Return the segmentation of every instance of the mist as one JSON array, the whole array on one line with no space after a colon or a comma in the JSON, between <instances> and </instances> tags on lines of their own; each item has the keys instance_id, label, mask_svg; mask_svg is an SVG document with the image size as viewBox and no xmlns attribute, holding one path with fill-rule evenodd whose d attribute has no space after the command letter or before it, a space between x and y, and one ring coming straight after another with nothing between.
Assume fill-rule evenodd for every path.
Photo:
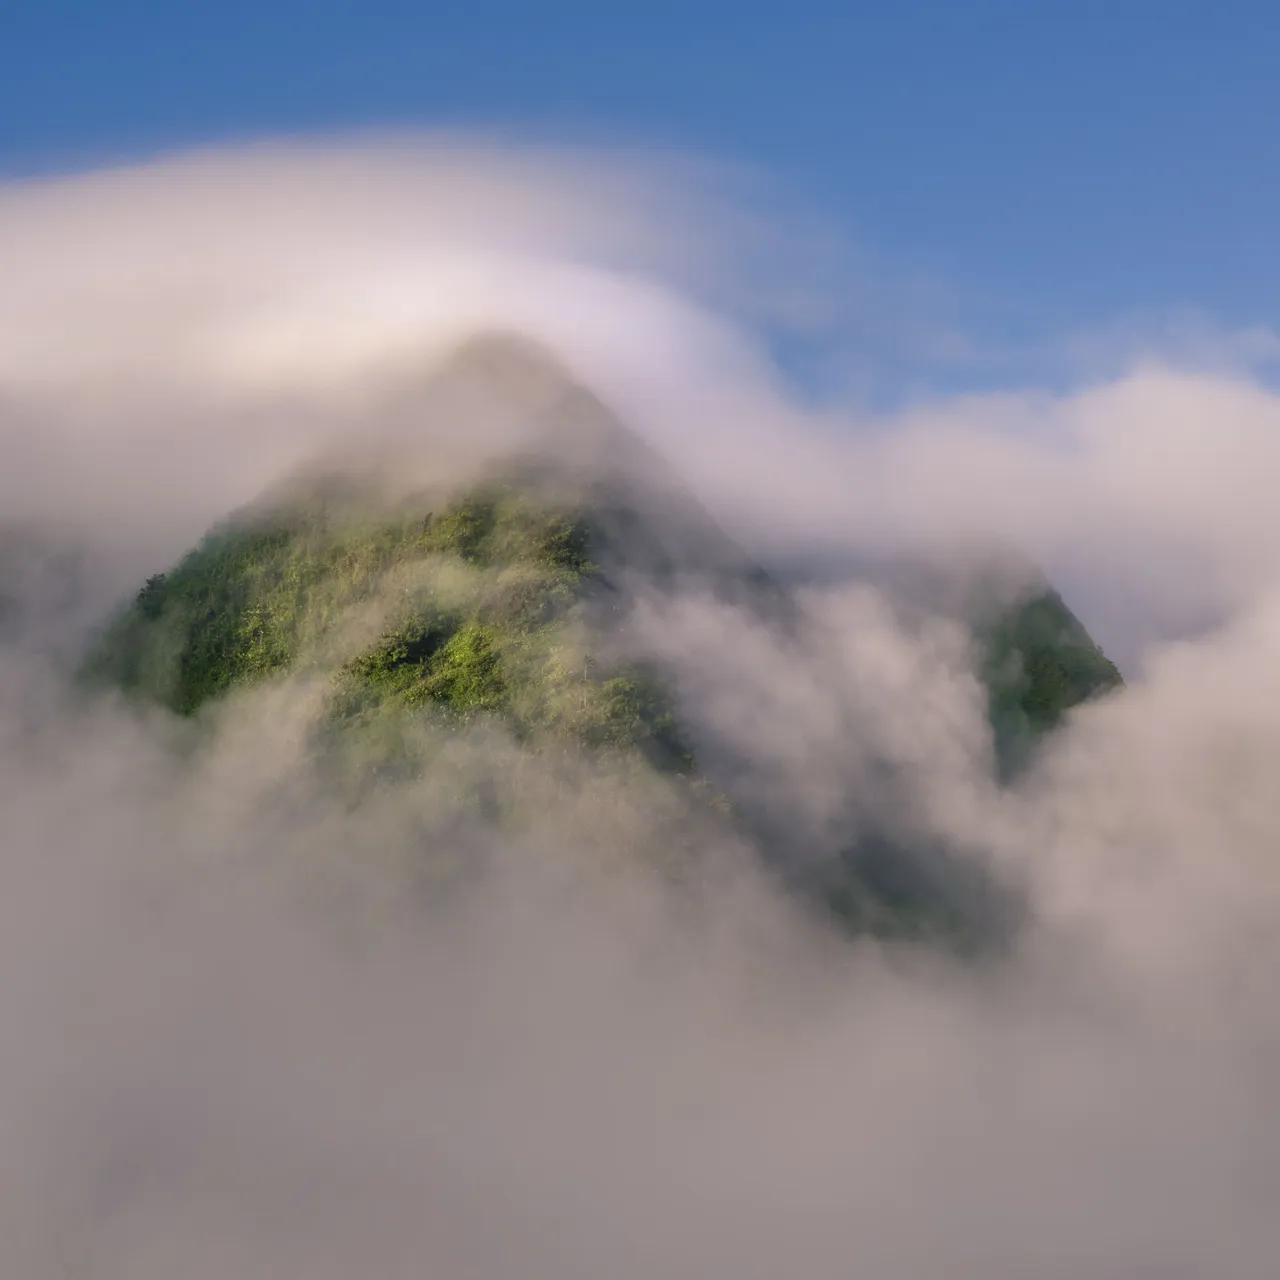
<instances>
[{"instance_id":1,"label":"mist","mask_svg":"<svg viewBox=\"0 0 1280 1280\"><path fill-rule=\"evenodd\" d=\"M1245 377L1150 362L1053 394L1026 386L875 411L796 388L771 355L771 332L827 304L811 255L788 251L786 214L747 216L729 175L683 161L422 140L228 149L0 189L0 1030L0 1261L16 1275L599 1276L1269 1277L1280 1254L1280 1020L1267 986L1280 952L1274 764L1280 757L1280 550L1268 492L1280 458L1280 398ZM518 770L528 820L517 829L476 815L458 797L469 786L515 786L519 747L491 724L449 738L426 777L350 800L330 788L307 745L318 691L299 676L229 699L194 723L77 685L76 661L109 611L226 514L315 459L378 437L412 441L424 472L460 474L520 442L538 387L503 387L492 401L431 401L432 376L461 342L495 327L536 339L663 457L690 492L771 572L801 580L793 626L775 629L693 580L637 602L628 642L672 671L699 740L806 849L866 823L941 845L1017 893L1026 916L1011 948L981 959L843 936L658 775L618 779L590 765ZM864 567L900 557L960 566L1003 547L1049 578L1125 671L1126 688L1074 713L1023 778L1000 787L969 639L944 609L908 606Z\"/></svg>"}]
</instances>

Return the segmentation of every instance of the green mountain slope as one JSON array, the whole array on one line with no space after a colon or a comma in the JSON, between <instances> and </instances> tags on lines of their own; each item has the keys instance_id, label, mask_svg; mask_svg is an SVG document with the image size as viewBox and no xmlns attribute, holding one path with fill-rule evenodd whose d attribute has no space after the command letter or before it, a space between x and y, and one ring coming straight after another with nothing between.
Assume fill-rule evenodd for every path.
<instances>
[{"instance_id":1,"label":"green mountain slope","mask_svg":"<svg viewBox=\"0 0 1280 1280\"><path fill-rule=\"evenodd\" d=\"M353 729L408 711L427 711L459 723L481 714L499 715L518 740L536 744L571 741L600 749L637 751L677 772L692 765L655 674L635 664L602 662L591 641L608 631L615 587L599 561L613 562L608 531L587 510L550 504L531 487L495 483L466 492L434 510L413 499L373 515L349 492L336 502L322 496L239 518L216 530L169 572L151 578L101 639L86 670L188 715L231 690L289 671L319 674L332 683L332 722Z\"/></svg>"},{"instance_id":2,"label":"green mountain slope","mask_svg":"<svg viewBox=\"0 0 1280 1280\"><path fill-rule=\"evenodd\" d=\"M984 655L982 675L989 694L989 712L995 736L999 769L1006 778L1024 767L1041 738L1059 725L1069 710L1122 684L1121 675L1054 590L1045 589L1013 605L977 628Z\"/></svg>"},{"instance_id":3,"label":"green mountain slope","mask_svg":"<svg viewBox=\"0 0 1280 1280\"><path fill-rule=\"evenodd\" d=\"M669 674L638 655L626 641L632 589L664 592L689 582L735 602L748 616L788 625L790 597L726 536L650 454L594 399L526 351L484 346L467 352L463 373L539 384L544 422L503 460L448 486L386 481L385 466L323 471L297 478L226 521L168 571L150 578L104 630L85 663L85 674L188 716L274 677L293 676L322 691L317 747L356 792L371 781L420 776L439 765L441 744L496 725L519 758L578 763L633 785L641 812L671 801L684 816L672 826L669 853L682 857L699 822L734 831L858 931L960 938L992 930L1009 906L981 872L938 849L904 848L889 835L863 833L851 847L831 846L820 873L791 876L789 841L698 756L696 726L688 723ZM1056 594L1047 591L1004 607L975 626L1001 770L1010 777L1070 708L1117 685L1119 676ZM484 787L485 811L513 816L522 801L506 777ZM666 801L644 779L662 779Z\"/></svg>"}]
</instances>

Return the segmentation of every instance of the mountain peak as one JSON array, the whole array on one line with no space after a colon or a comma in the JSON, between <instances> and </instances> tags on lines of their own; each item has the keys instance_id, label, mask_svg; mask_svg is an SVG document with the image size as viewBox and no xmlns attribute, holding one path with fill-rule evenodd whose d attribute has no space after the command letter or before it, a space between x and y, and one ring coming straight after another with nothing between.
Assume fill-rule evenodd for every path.
<instances>
[{"instance_id":1,"label":"mountain peak","mask_svg":"<svg viewBox=\"0 0 1280 1280\"><path fill-rule=\"evenodd\" d=\"M307 676L323 693L317 740L347 786L430 773L440 758L440 742L465 740L469 726L489 725L520 757L565 760L614 778L648 777L728 832L751 831L765 858L784 859L790 837L774 840L757 796L732 797L733 781L700 756L698 727L680 700L678 678L631 636L636 595L671 596L693 580L699 602L711 591L735 610L744 630L787 632L804 610L725 535L657 455L543 349L515 335L483 335L467 342L365 434L217 527L170 571L150 579L107 629L87 665L92 674L190 716L233 691L292 676ZM1057 595L1041 591L976 624L1001 764L1016 765L1069 708L1119 680ZM879 908L866 915L867 893L900 903L887 915L980 910L985 891L951 879L948 865L896 847L840 849L836 832L819 853L858 881L856 919L882 920ZM884 876L887 864L917 866L918 876ZM777 662L788 662L789 640L779 633ZM523 804L518 788L501 803Z\"/></svg>"}]
</instances>

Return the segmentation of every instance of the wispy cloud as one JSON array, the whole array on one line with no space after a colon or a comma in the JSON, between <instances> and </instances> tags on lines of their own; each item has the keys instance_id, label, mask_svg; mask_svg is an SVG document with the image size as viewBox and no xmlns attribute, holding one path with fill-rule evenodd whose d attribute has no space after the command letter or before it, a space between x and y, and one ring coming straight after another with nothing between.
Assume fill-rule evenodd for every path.
<instances>
[{"instance_id":1,"label":"wispy cloud","mask_svg":"<svg viewBox=\"0 0 1280 1280\"><path fill-rule=\"evenodd\" d=\"M1280 1156L1276 1101L1276 885L1280 556L1270 492L1280 459L1280 399L1238 362L1124 360L1074 388L938 397L881 415L798 391L772 359L764 295L805 319L813 256L800 252L792 296L785 255L758 273L752 258L772 235L694 171L563 153L435 144L210 152L144 168L0 188L0 505L32 546L76 547L84 558L5 559L0 698L0 1030L10 1048L0 1092L0 1257L20 1275L710 1275L1049 1276L1085 1274L1271 1276L1280 1247L1272 1206ZM441 776L350 808L329 792L305 747L311 693L289 680L229 705L203 729L69 689L57 646L226 511L336 439L414 417L424 379L460 337L492 325L529 331L641 431L756 555L808 573L789 632L692 588L640 604L633 642L671 667L700 738L813 844L862 821L891 822L992 869L1028 894L1032 922L1011 956L985 966L838 940L788 900L721 829L703 829L657 778L526 777L546 797L518 835L461 813ZM1128 688L1078 715L1022 784L998 789L966 636L945 616L912 616L858 576L866 558L901 551L943 561L1009 544L1040 564L1126 661ZM449 774L508 780L518 750L495 730L456 740ZM676 830L709 854L679 889L652 873ZM479 425L422 418L422 450ZM474 872L422 894L433 858Z\"/></svg>"}]
</instances>

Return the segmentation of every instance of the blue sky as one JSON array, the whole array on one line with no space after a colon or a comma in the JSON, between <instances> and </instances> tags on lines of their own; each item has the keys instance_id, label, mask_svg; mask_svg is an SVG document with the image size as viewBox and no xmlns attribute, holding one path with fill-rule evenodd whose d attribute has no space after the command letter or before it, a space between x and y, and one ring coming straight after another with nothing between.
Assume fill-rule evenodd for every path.
<instances>
[{"instance_id":1,"label":"blue sky","mask_svg":"<svg viewBox=\"0 0 1280 1280\"><path fill-rule=\"evenodd\" d=\"M1280 6L1273 3L1007 0L924 0L842 4L648 0L643 4L396 0L223 0L219 3L0 0L0 172L10 177L139 156L176 146L277 133L387 126L478 126L546 138L672 147L756 165L832 220L855 243L974 329L1026 342L1119 325L1159 328L1166 316L1191 310L1228 329L1280 326Z\"/></svg>"}]
</instances>

